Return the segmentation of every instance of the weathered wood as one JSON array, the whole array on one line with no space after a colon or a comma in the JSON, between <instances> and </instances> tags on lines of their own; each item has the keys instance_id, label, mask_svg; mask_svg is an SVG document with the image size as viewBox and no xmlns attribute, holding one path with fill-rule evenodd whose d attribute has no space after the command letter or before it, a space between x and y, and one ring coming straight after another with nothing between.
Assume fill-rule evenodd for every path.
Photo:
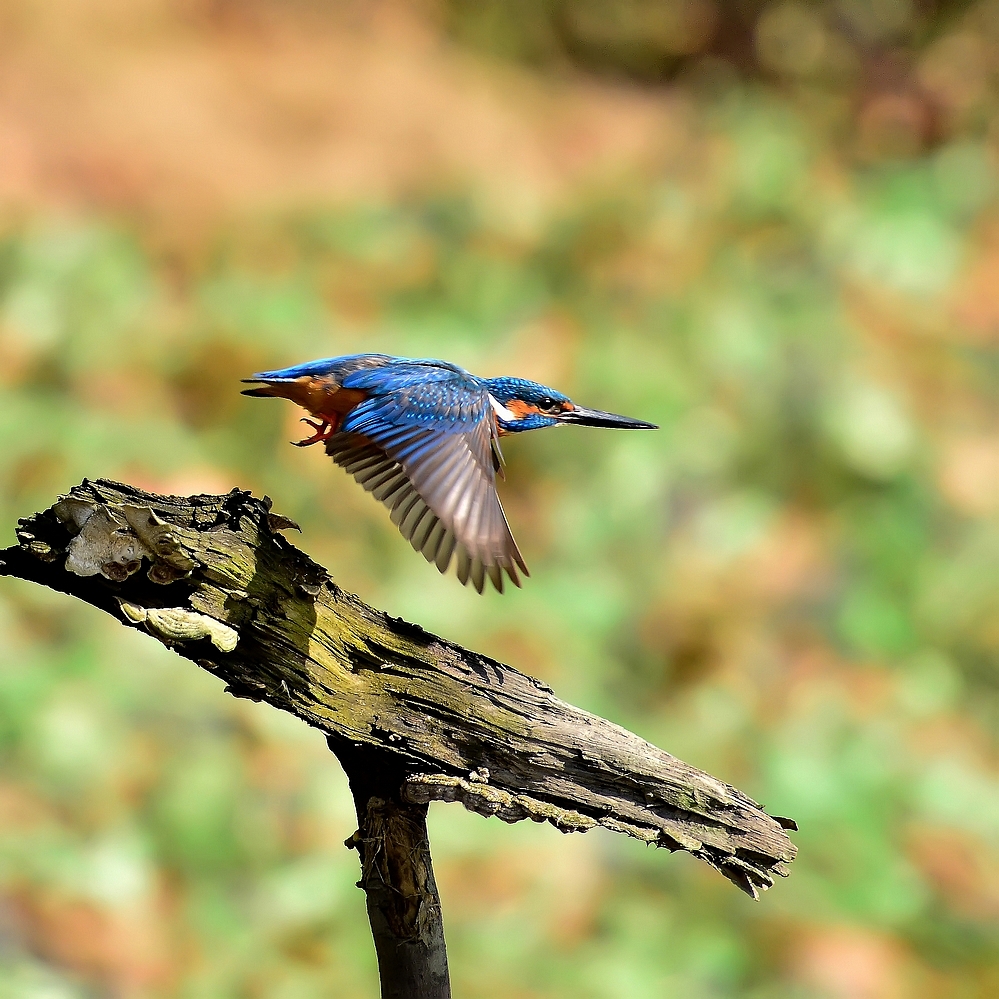
<instances>
[{"instance_id":1,"label":"weathered wood","mask_svg":"<svg viewBox=\"0 0 999 999\"><path fill-rule=\"evenodd\" d=\"M433 800L461 801L470 810L508 820L548 821L565 833L602 826L672 850L684 849L717 869L754 898L786 870L796 851L785 830L795 824L770 816L742 792L686 764L614 724L559 701L548 686L498 662L459 647L373 609L335 585L327 572L290 544L279 532L295 525L270 513L270 504L237 489L225 496L163 497L101 479L81 484L49 510L20 522L17 545L0 553L3 573L31 579L99 606L127 625L142 628L227 682L230 694L270 702L328 733L336 745L381 750L394 759L401 784L396 794L368 796L420 807Z\"/></svg>"},{"instance_id":2,"label":"weathered wood","mask_svg":"<svg viewBox=\"0 0 999 999\"><path fill-rule=\"evenodd\" d=\"M359 851L363 873L359 886L363 888L378 961L382 999L450 999L450 983L440 901L432 867L426 821L428 805L408 803L401 798L406 769L394 755L379 748L352 745L330 735L329 743L348 775L358 817L359 829L345 844Z\"/></svg>"}]
</instances>

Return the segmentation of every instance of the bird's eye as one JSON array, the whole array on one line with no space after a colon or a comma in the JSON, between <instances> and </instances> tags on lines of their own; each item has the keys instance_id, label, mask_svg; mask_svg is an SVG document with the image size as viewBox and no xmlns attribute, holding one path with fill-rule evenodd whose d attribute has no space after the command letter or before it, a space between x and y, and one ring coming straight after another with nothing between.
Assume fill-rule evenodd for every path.
<instances>
[{"instance_id":1,"label":"bird's eye","mask_svg":"<svg viewBox=\"0 0 999 999\"><path fill-rule=\"evenodd\" d=\"M557 411L561 408L559 403L555 400L549 397L543 397L539 403L539 409L549 412Z\"/></svg>"}]
</instances>

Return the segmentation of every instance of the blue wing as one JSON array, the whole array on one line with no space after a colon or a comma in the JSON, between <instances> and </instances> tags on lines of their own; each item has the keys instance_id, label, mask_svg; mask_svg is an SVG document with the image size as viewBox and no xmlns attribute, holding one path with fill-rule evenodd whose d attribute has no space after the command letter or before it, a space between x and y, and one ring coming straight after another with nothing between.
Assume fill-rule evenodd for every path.
<instances>
[{"instance_id":1,"label":"blue wing","mask_svg":"<svg viewBox=\"0 0 999 999\"><path fill-rule=\"evenodd\" d=\"M514 540L497 495L495 475L499 457L495 423L487 389L478 379L457 367L434 361L406 361L352 372L343 379L342 387L364 391L368 397L349 412L339 432L327 441L327 453L390 510L392 519L409 542L443 573L456 557L458 578L465 584L470 579L481 593L486 575L501 592L504 572L519 586L518 567L527 575L528 570Z\"/></svg>"},{"instance_id":2,"label":"blue wing","mask_svg":"<svg viewBox=\"0 0 999 999\"><path fill-rule=\"evenodd\" d=\"M255 373L251 378L243 381L292 381L304 377L331 378L338 386L347 375L361 369L378 367L392 363L398 359L390 355L368 353L326 358L312 361L282 369Z\"/></svg>"}]
</instances>

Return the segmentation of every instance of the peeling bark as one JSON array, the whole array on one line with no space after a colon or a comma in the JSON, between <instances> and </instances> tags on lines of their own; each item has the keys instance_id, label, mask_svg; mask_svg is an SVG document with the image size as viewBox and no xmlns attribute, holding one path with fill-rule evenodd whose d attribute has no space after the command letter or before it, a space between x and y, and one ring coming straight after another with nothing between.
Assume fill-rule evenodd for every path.
<instances>
[{"instance_id":1,"label":"peeling bark","mask_svg":"<svg viewBox=\"0 0 999 999\"><path fill-rule=\"evenodd\" d=\"M383 999L450 999L450 987L440 899L433 873L426 821L428 805L409 803L401 794L405 773L399 761L376 748L356 747L330 736L329 743L348 775L358 817L359 828L345 845L358 850L363 874L359 883L366 893L367 910L375 944Z\"/></svg>"},{"instance_id":2,"label":"peeling bark","mask_svg":"<svg viewBox=\"0 0 999 999\"><path fill-rule=\"evenodd\" d=\"M473 811L507 820L547 821L565 833L599 826L672 850L686 850L718 870L753 898L784 874L796 851L786 832L794 822L774 817L735 788L676 759L615 724L561 702L544 683L373 609L339 588L326 572L279 534L295 524L270 512L270 502L235 489L225 496L161 497L107 480L85 481L49 509L19 522L17 545L0 552L0 573L39 582L100 607L128 626L140 628L225 681L231 694L267 702L324 731L352 783L360 829L352 842L359 850L385 995L448 996L444 941L424 819L430 800L459 801ZM422 992L391 991L384 975L399 983L420 972Z\"/></svg>"}]
</instances>

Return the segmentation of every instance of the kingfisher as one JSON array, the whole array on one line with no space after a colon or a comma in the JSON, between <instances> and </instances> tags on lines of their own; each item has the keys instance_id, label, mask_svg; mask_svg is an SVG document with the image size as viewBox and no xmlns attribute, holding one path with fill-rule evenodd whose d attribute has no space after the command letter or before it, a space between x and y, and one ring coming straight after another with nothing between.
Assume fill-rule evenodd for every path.
<instances>
[{"instance_id":1,"label":"kingfisher","mask_svg":"<svg viewBox=\"0 0 999 999\"><path fill-rule=\"evenodd\" d=\"M504 476L500 437L526 431L569 424L626 429L659 429L651 423L582 407L557 390L525 379L513 377L480 378L449 362L367 353L316 360L284 369L256 373L243 381L256 386L242 391L247 396L287 398L310 414L302 419L314 432L295 446L304 447L324 443L326 453L389 510L393 521L406 539L444 574L455 558L457 578L482 593L487 577L501 594L505 572L514 585L521 586L518 572L530 573L513 537L497 493L496 475Z\"/></svg>"}]
</instances>

